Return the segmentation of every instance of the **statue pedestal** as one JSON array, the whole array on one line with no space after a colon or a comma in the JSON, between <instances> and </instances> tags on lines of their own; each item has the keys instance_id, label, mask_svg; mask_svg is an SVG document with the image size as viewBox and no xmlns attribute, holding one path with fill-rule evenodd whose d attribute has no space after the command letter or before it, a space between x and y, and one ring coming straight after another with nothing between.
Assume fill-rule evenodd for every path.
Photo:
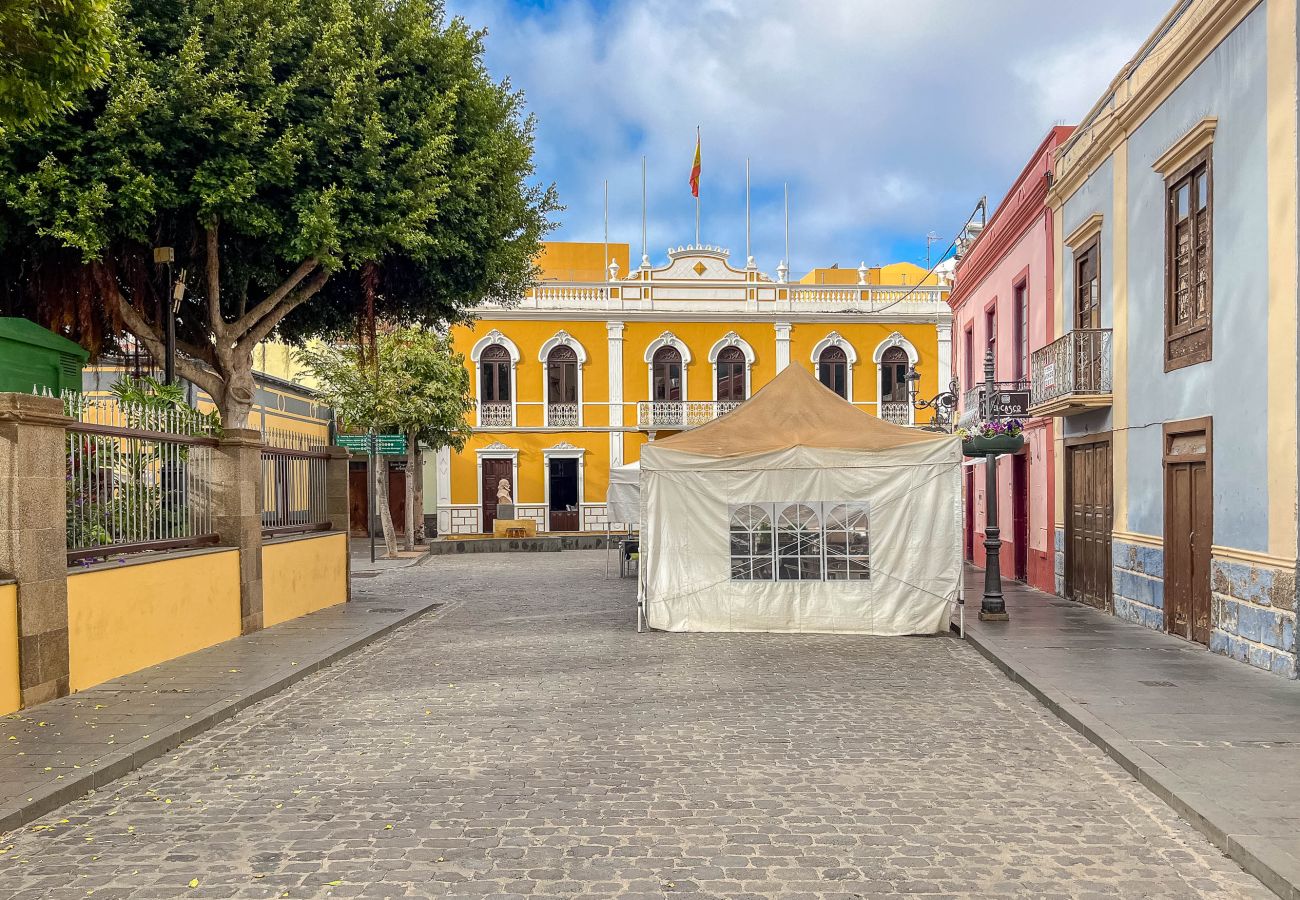
<instances>
[{"instance_id":1,"label":"statue pedestal","mask_svg":"<svg viewBox=\"0 0 1300 900\"><path fill-rule=\"evenodd\" d=\"M494 537L519 537L534 538L537 534L537 524L535 519L518 519L514 520L497 518L493 523L493 531Z\"/></svg>"},{"instance_id":2,"label":"statue pedestal","mask_svg":"<svg viewBox=\"0 0 1300 900\"><path fill-rule=\"evenodd\" d=\"M516 518L515 504L511 503L497 503L496 519L512 520Z\"/></svg>"}]
</instances>

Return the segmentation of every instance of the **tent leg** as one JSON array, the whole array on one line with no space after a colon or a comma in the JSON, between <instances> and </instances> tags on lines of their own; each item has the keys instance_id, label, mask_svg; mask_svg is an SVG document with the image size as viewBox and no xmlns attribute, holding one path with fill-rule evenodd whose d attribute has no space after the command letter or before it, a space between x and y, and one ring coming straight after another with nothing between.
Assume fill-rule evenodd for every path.
<instances>
[{"instance_id":1,"label":"tent leg","mask_svg":"<svg viewBox=\"0 0 1300 900\"><path fill-rule=\"evenodd\" d=\"M607 519L606 534L606 571L605 576L608 580L610 570L609 567L610 545L611 535L609 523Z\"/></svg>"}]
</instances>

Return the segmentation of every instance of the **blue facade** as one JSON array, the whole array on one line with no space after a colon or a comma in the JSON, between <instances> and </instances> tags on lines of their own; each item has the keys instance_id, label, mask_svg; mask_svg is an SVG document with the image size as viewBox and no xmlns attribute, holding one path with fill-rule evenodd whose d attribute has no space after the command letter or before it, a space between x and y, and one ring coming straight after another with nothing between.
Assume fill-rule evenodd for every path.
<instances>
[{"instance_id":1,"label":"blue facade","mask_svg":"<svg viewBox=\"0 0 1300 900\"><path fill-rule=\"evenodd\" d=\"M1116 369L1113 396L1124 400L1123 440L1111 448L1126 455L1116 462L1114 493L1122 498L1127 516L1112 540L1112 596L1115 615L1148 628L1165 630L1165 569L1164 424L1210 416L1212 424L1211 650L1285 677L1297 677L1295 561L1270 556L1270 538L1279 524L1295 533L1295 503L1273 505L1289 517L1285 523L1270 522L1269 422L1269 373L1270 255L1269 115L1278 115L1275 103L1270 109L1268 4L1289 0L1267 0L1250 11L1167 96L1126 126L1122 154L1103 157L1059 200L1061 239L1100 214L1101 327L1113 329L1113 346L1125 355L1125 366ZM1153 164L1208 119L1216 119L1210 149L1212 185L1212 354L1210 359L1165 372L1167 172L1156 172ZM1112 432L1117 426L1112 407L1064 416L1063 438ZM1071 248L1063 246L1059 322L1062 332L1073 329L1074 268ZM1057 528L1057 585L1062 588L1068 563L1063 529ZM1117 321L1114 301L1118 277L1126 299L1122 320ZM1123 165L1123 196L1116 197L1116 165ZM1122 242L1124 271L1115 270L1117 242ZM1288 363L1296 366L1296 335L1291 335ZM1293 124L1291 152L1300 171ZM1300 468L1300 454L1289 465Z\"/></svg>"}]
</instances>

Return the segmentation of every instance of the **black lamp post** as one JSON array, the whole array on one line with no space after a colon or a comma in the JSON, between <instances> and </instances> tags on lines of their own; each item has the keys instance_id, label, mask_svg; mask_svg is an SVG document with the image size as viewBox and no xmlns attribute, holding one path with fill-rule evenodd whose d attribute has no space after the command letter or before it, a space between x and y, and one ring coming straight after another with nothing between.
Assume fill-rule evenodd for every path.
<instances>
[{"instance_id":1,"label":"black lamp post","mask_svg":"<svg viewBox=\"0 0 1300 900\"><path fill-rule=\"evenodd\" d=\"M987 518L984 545L986 552L985 583L979 616L980 621L1007 621L1008 617L1003 596L1000 571L1000 554L1001 544L998 514L997 455L989 452L985 457L986 476ZM984 370L985 380L983 403L991 401L995 385L994 357L992 347L986 351ZM986 408L981 414L988 413Z\"/></svg>"},{"instance_id":2,"label":"black lamp post","mask_svg":"<svg viewBox=\"0 0 1300 900\"><path fill-rule=\"evenodd\" d=\"M959 383L956 378L951 380L948 390L941 392L929 400L919 399L917 385L921 377L914 366L910 366L905 376L909 384L909 396L914 409L919 410L930 409L934 411L926 430L946 432L951 431L953 413L956 407Z\"/></svg>"}]
</instances>

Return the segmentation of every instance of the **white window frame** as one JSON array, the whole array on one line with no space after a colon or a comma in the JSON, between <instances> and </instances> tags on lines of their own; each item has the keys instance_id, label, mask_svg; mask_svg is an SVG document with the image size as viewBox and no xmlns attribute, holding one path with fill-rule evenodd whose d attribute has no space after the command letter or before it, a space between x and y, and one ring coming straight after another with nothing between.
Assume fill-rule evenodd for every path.
<instances>
[{"instance_id":1,"label":"white window frame","mask_svg":"<svg viewBox=\"0 0 1300 900\"><path fill-rule=\"evenodd\" d=\"M814 345L810 358L813 376L819 379L819 360L823 351L832 346L841 348L845 353L847 361L846 370L846 401L854 403L853 377L858 358L856 351L852 344L836 331L832 331L825 337Z\"/></svg>"},{"instance_id":2,"label":"white window frame","mask_svg":"<svg viewBox=\"0 0 1300 900\"><path fill-rule=\"evenodd\" d=\"M736 502L728 505L727 528L730 580L737 582L760 581L786 582L815 581L847 584L871 581L871 534L870 530L871 508L869 502L841 499L840 500L818 501L801 500ZM819 541L819 577L815 579L781 579L780 521L784 511L795 506L806 506L817 516ZM751 552L742 557L730 555L731 536L733 531L733 518L738 511L747 507L755 507L763 511L770 523L772 537L769 561L771 574L770 579L735 578L736 560L745 559L751 573L755 559L762 559ZM839 507L848 507L851 512L861 512L867 519L867 554L849 554L846 549L843 555L828 552L827 537L827 523L833 511ZM861 578L828 578L828 564L832 557L865 563L866 575ZM800 559L812 557L808 554L797 554Z\"/></svg>"},{"instance_id":3,"label":"white window frame","mask_svg":"<svg viewBox=\"0 0 1300 900\"><path fill-rule=\"evenodd\" d=\"M517 427L517 407L518 365L522 357L516 344L497 329L493 329L476 342L471 349L470 358L474 368L474 395L476 403L476 427L484 428L481 417L482 400L481 395L482 384L481 359L483 351L492 345L499 344L505 348L511 360L510 393L510 404L511 410L509 427Z\"/></svg>"},{"instance_id":4,"label":"white window frame","mask_svg":"<svg viewBox=\"0 0 1300 900\"><path fill-rule=\"evenodd\" d=\"M720 352L728 347L733 346L741 350L746 362L744 399L748 400L752 395L753 388L752 379L752 368L756 360L756 356L751 345L735 332L731 331L713 344L708 353L708 360L712 367L713 395L714 403L718 402L718 359Z\"/></svg>"},{"instance_id":5,"label":"white window frame","mask_svg":"<svg viewBox=\"0 0 1300 900\"><path fill-rule=\"evenodd\" d=\"M899 332L895 331L874 348L872 359L876 367L877 391L877 413L883 412L883 372L882 361L884 353L888 350L895 347L903 349L907 356L909 365L912 369L916 368L919 362L919 354L913 344ZM915 425L915 417L916 411L909 400L908 405L908 425ZM940 372L941 379L944 373Z\"/></svg>"},{"instance_id":6,"label":"white window frame","mask_svg":"<svg viewBox=\"0 0 1300 900\"><path fill-rule=\"evenodd\" d=\"M552 447L543 450L544 466L544 503L547 531L551 531L550 482L550 463L553 458L577 459L577 490L578 532L584 531L585 468L585 457L586 449L578 447L568 442L562 442Z\"/></svg>"},{"instance_id":7,"label":"white window frame","mask_svg":"<svg viewBox=\"0 0 1300 900\"><path fill-rule=\"evenodd\" d=\"M521 502L519 495L518 458L519 451L500 442L496 441L491 444L476 451L477 493L477 507L481 530L483 521L483 459L509 459L512 464L512 472L511 495L517 509Z\"/></svg>"},{"instance_id":8,"label":"white window frame","mask_svg":"<svg viewBox=\"0 0 1300 900\"><path fill-rule=\"evenodd\" d=\"M646 401L653 401L654 375L654 354L663 347L673 347L680 353L682 365L681 403L685 404L689 402L688 385L688 370L692 357L686 344L670 331L666 331L648 345L644 355L644 359L647 366Z\"/></svg>"},{"instance_id":9,"label":"white window frame","mask_svg":"<svg viewBox=\"0 0 1300 900\"><path fill-rule=\"evenodd\" d=\"M543 378L543 400L544 420L546 427L562 429L570 426L551 426L549 420L549 372L548 359L552 350L560 346L568 347L574 350L577 358L577 428L584 426L584 389L583 372L588 359L587 352L580 342L562 329L541 345L537 360L542 364Z\"/></svg>"}]
</instances>

